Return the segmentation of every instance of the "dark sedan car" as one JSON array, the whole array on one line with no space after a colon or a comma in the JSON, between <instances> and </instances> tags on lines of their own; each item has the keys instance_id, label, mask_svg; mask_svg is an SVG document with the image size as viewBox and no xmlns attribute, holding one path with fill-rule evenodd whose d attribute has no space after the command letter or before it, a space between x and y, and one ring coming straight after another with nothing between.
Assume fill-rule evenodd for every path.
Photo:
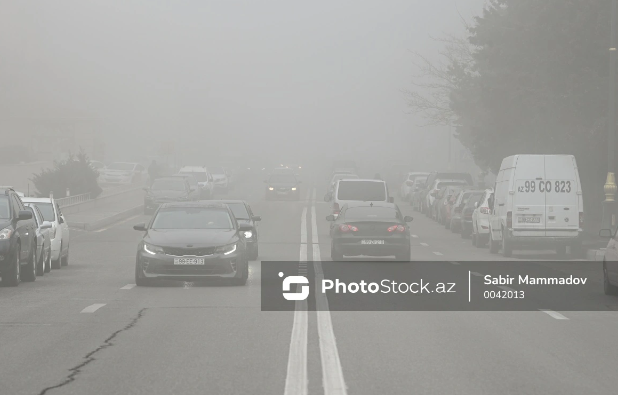
<instances>
[{"instance_id":1,"label":"dark sedan car","mask_svg":"<svg viewBox=\"0 0 618 395\"><path fill-rule=\"evenodd\" d=\"M223 203L198 202L172 203L163 204L156 212L148 225L142 223L134 226L135 230L145 231L144 235L138 246L135 270L135 281L138 286L148 285L154 278L190 281L212 278L228 279L234 285L244 285L248 277L247 245L244 233L251 230L250 226L238 224L230 208Z\"/></svg>"},{"instance_id":2,"label":"dark sedan car","mask_svg":"<svg viewBox=\"0 0 618 395\"><path fill-rule=\"evenodd\" d=\"M172 202L196 200L197 196L194 189L184 177L164 177L156 179L149 188L145 188L146 194L144 201L144 214L149 214L153 212L162 204Z\"/></svg>"},{"instance_id":3,"label":"dark sedan car","mask_svg":"<svg viewBox=\"0 0 618 395\"><path fill-rule=\"evenodd\" d=\"M240 225L252 227L251 229L243 232L247 243L248 257L249 260L255 260L259 257L258 236L258 222L261 221L261 217L254 215L249 204L241 200L219 200L214 202L225 204L232 210L234 216Z\"/></svg>"},{"instance_id":4,"label":"dark sedan car","mask_svg":"<svg viewBox=\"0 0 618 395\"><path fill-rule=\"evenodd\" d=\"M300 200L300 189L299 184L302 182L293 174L271 174L268 180L263 181L267 184L265 194L267 200L272 200L278 198L287 198L296 200Z\"/></svg>"},{"instance_id":5,"label":"dark sedan car","mask_svg":"<svg viewBox=\"0 0 618 395\"><path fill-rule=\"evenodd\" d=\"M330 232L331 238L331 258L336 261L343 259L344 255L349 256L365 255L370 256L395 256L396 260L409 261L411 257L410 250L410 232L407 223L412 221L412 217L403 216L395 203L368 203L359 202L354 204L345 204L336 219L333 215L327 216L327 220L333 221Z\"/></svg>"}]
</instances>

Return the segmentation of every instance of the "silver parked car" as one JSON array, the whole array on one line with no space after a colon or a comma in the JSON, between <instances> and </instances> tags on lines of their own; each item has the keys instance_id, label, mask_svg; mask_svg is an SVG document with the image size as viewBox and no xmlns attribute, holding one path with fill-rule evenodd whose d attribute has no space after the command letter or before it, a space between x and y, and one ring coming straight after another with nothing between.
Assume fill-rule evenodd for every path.
<instances>
[{"instance_id":1,"label":"silver parked car","mask_svg":"<svg viewBox=\"0 0 618 395\"><path fill-rule=\"evenodd\" d=\"M35 236L36 241L35 262L35 268L36 276L41 276L51 271L51 260L52 256L51 241L52 223L48 221L45 221L43 215L37 206L31 203L25 203L24 206L33 213L33 217L36 225Z\"/></svg>"}]
</instances>

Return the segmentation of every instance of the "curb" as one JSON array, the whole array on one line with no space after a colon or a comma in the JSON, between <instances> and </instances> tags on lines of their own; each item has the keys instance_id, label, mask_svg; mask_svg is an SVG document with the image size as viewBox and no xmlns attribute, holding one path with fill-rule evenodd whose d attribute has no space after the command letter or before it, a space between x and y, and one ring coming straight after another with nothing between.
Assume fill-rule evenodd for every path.
<instances>
[{"instance_id":1,"label":"curb","mask_svg":"<svg viewBox=\"0 0 618 395\"><path fill-rule=\"evenodd\" d=\"M135 215L141 214L144 208L143 204L105 218L93 222L87 223L71 223L70 227L91 231L96 230L112 224Z\"/></svg>"},{"instance_id":2,"label":"curb","mask_svg":"<svg viewBox=\"0 0 618 395\"><path fill-rule=\"evenodd\" d=\"M586 259L590 261L603 261L605 253L605 249L603 248L601 249L590 249L586 250Z\"/></svg>"}]
</instances>

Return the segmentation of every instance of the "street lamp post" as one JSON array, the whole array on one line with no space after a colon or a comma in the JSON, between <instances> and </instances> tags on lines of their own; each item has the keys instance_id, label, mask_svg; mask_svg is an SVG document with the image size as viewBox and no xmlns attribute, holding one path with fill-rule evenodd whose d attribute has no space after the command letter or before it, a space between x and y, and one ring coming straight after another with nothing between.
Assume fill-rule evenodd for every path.
<instances>
[{"instance_id":1,"label":"street lamp post","mask_svg":"<svg viewBox=\"0 0 618 395\"><path fill-rule=\"evenodd\" d=\"M615 109L616 89L615 82L617 49L616 30L618 0L613 0L611 12L611 32L609 54L610 52L610 67L609 90L608 113L608 138L607 142L608 154L608 171L605 185L604 186L605 200L603 206L603 214L604 228L612 229L616 226L615 213L615 196L617 189L614 171L615 165L614 161L615 137L616 130Z\"/></svg>"}]
</instances>

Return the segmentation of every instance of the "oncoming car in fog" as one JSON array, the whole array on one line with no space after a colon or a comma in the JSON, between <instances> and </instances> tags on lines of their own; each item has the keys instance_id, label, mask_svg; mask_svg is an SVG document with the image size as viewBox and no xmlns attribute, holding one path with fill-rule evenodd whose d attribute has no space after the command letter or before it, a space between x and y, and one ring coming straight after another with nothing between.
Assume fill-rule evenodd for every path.
<instances>
[{"instance_id":1,"label":"oncoming car in fog","mask_svg":"<svg viewBox=\"0 0 618 395\"><path fill-rule=\"evenodd\" d=\"M231 209L234 216L239 224L251 227L251 229L243 232L247 245L247 254L249 260L256 260L259 256L258 233L258 222L261 221L261 217L254 215L249 204L241 200L220 200L212 202L226 204Z\"/></svg>"},{"instance_id":2,"label":"oncoming car in fog","mask_svg":"<svg viewBox=\"0 0 618 395\"><path fill-rule=\"evenodd\" d=\"M163 204L156 212L148 225L143 223L135 225L133 229L146 232L138 246L135 270L135 281L138 286L147 286L154 279L168 279L186 281L195 281L200 279L215 278L227 279L232 285L244 285L248 277L248 267L247 244L243 233L251 230L251 226L238 224L230 208L225 204L204 201L200 202L181 202Z\"/></svg>"},{"instance_id":3,"label":"oncoming car in fog","mask_svg":"<svg viewBox=\"0 0 618 395\"><path fill-rule=\"evenodd\" d=\"M299 185L301 181L297 179L295 175L291 174L271 174L269 178L263 182L267 183L265 194L268 201L276 198L288 198L296 200L300 200L300 189Z\"/></svg>"},{"instance_id":4,"label":"oncoming car in fog","mask_svg":"<svg viewBox=\"0 0 618 395\"><path fill-rule=\"evenodd\" d=\"M144 214L149 214L154 212L159 205L170 202L196 200L198 199L195 188L192 188L187 179L177 176L170 177L157 178L150 187L145 187L146 195L144 199Z\"/></svg>"},{"instance_id":5,"label":"oncoming car in fog","mask_svg":"<svg viewBox=\"0 0 618 395\"><path fill-rule=\"evenodd\" d=\"M411 257L410 250L410 232L407 223L413 221L412 217L402 215L396 204L392 203L373 203L356 202L344 204L337 218L333 215L326 216L326 219L333 222L330 230L331 240L331 258L336 261L342 260L344 256L357 256L361 255L372 256L395 256L396 260L409 261Z\"/></svg>"}]
</instances>

